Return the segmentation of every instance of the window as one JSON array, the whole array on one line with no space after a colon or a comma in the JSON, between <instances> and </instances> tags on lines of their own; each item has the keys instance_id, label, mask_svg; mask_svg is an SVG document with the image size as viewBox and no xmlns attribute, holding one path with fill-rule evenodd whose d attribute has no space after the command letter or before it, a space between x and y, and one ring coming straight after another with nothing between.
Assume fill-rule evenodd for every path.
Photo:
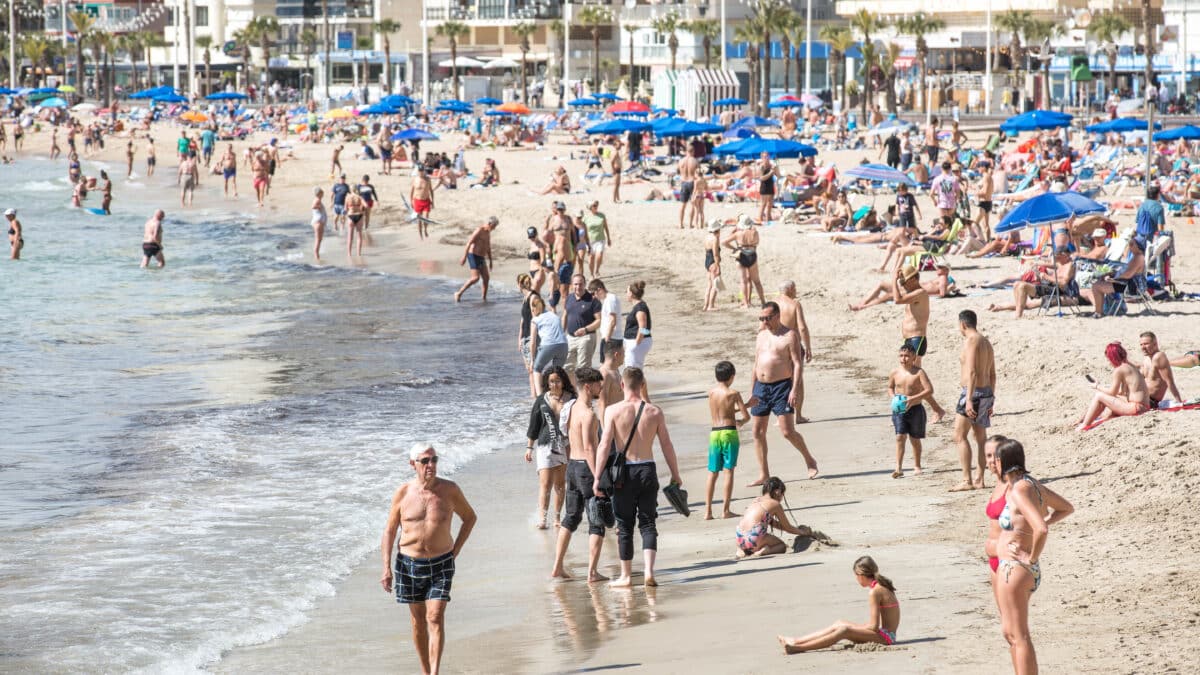
<instances>
[{"instance_id":1,"label":"window","mask_svg":"<svg viewBox=\"0 0 1200 675\"><path fill-rule=\"evenodd\" d=\"M203 6L197 6L195 9L195 27L207 27L209 24L209 7Z\"/></svg>"}]
</instances>

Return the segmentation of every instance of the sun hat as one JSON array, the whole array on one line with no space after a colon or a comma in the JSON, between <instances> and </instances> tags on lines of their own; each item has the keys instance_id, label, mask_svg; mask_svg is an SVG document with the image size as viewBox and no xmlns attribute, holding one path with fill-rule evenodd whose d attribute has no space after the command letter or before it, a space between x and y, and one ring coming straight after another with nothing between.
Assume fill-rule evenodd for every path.
<instances>
[{"instance_id":1,"label":"sun hat","mask_svg":"<svg viewBox=\"0 0 1200 675\"><path fill-rule=\"evenodd\" d=\"M722 229L725 223L719 218L713 218L708 225L708 232L716 232Z\"/></svg>"},{"instance_id":2,"label":"sun hat","mask_svg":"<svg viewBox=\"0 0 1200 675\"><path fill-rule=\"evenodd\" d=\"M901 280L906 281L918 275L918 270L914 266L905 264L901 269Z\"/></svg>"},{"instance_id":3,"label":"sun hat","mask_svg":"<svg viewBox=\"0 0 1200 675\"><path fill-rule=\"evenodd\" d=\"M740 214L738 217L737 224L737 229L747 230L752 228L753 222L748 216L744 214Z\"/></svg>"},{"instance_id":4,"label":"sun hat","mask_svg":"<svg viewBox=\"0 0 1200 675\"><path fill-rule=\"evenodd\" d=\"M17 211L13 208L7 208L5 212L5 216L16 215Z\"/></svg>"},{"instance_id":5,"label":"sun hat","mask_svg":"<svg viewBox=\"0 0 1200 675\"><path fill-rule=\"evenodd\" d=\"M1092 238L1098 238L1103 239L1108 237L1107 230L1103 228L1096 228L1092 233Z\"/></svg>"}]
</instances>

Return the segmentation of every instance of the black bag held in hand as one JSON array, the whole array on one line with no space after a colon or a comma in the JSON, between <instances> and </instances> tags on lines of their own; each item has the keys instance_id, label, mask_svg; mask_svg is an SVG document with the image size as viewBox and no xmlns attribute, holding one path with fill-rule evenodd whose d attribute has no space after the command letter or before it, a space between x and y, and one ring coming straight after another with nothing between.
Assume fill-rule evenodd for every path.
<instances>
[{"instance_id":1,"label":"black bag held in hand","mask_svg":"<svg viewBox=\"0 0 1200 675\"><path fill-rule=\"evenodd\" d=\"M616 489L622 487L628 474L626 463L626 451L631 444L646 403L642 402L637 412L627 440L623 449L617 452L615 448L615 439L612 443L613 447L600 476L599 481L600 488L610 494Z\"/></svg>"}]
</instances>

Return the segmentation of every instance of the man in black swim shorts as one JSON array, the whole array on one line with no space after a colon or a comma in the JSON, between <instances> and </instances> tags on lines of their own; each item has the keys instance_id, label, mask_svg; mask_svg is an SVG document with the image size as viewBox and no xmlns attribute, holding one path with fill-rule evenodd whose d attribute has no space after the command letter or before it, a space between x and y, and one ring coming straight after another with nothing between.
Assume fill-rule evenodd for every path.
<instances>
[{"instance_id":1,"label":"man in black swim shorts","mask_svg":"<svg viewBox=\"0 0 1200 675\"><path fill-rule=\"evenodd\" d=\"M761 485L769 475L766 435L770 415L775 414L780 433L803 455L808 467L809 478L815 478L818 473L817 463L810 453L802 436L795 428L794 409L796 393L792 384L801 381L803 352L798 333L782 323L780 306L772 301L763 304L759 318L760 326L756 339L756 351L751 399L747 403L753 422L753 432L756 452L760 466L760 477L748 486Z\"/></svg>"},{"instance_id":2,"label":"man in black swim shorts","mask_svg":"<svg viewBox=\"0 0 1200 675\"><path fill-rule=\"evenodd\" d=\"M409 451L409 461L415 476L398 489L393 498L382 542L383 570L381 585L385 592L395 592L397 602L409 605L412 621L413 641L424 673L439 673L444 640L444 616L455 571L455 562L476 521L476 515L458 486L437 476L438 454L429 443L418 443ZM452 518L456 513L462 522L457 537L452 537L450 530ZM400 534L399 551L393 563L398 529Z\"/></svg>"}]
</instances>

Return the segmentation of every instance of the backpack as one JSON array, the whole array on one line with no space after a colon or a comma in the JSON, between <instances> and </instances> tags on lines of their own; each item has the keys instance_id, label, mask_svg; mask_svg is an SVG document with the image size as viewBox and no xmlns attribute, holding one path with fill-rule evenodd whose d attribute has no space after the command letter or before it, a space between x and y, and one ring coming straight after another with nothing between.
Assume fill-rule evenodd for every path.
<instances>
[{"instance_id":1,"label":"backpack","mask_svg":"<svg viewBox=\"0 0 1200 675\"><path fill-rule=\"evenodd\" d=\"M1137 213L1136 218L1136 236L1144 251L1147 243L1154 237L1158 230L1157 224L1145 208L1140 208Z\"/></svg>"}]
</instances>

